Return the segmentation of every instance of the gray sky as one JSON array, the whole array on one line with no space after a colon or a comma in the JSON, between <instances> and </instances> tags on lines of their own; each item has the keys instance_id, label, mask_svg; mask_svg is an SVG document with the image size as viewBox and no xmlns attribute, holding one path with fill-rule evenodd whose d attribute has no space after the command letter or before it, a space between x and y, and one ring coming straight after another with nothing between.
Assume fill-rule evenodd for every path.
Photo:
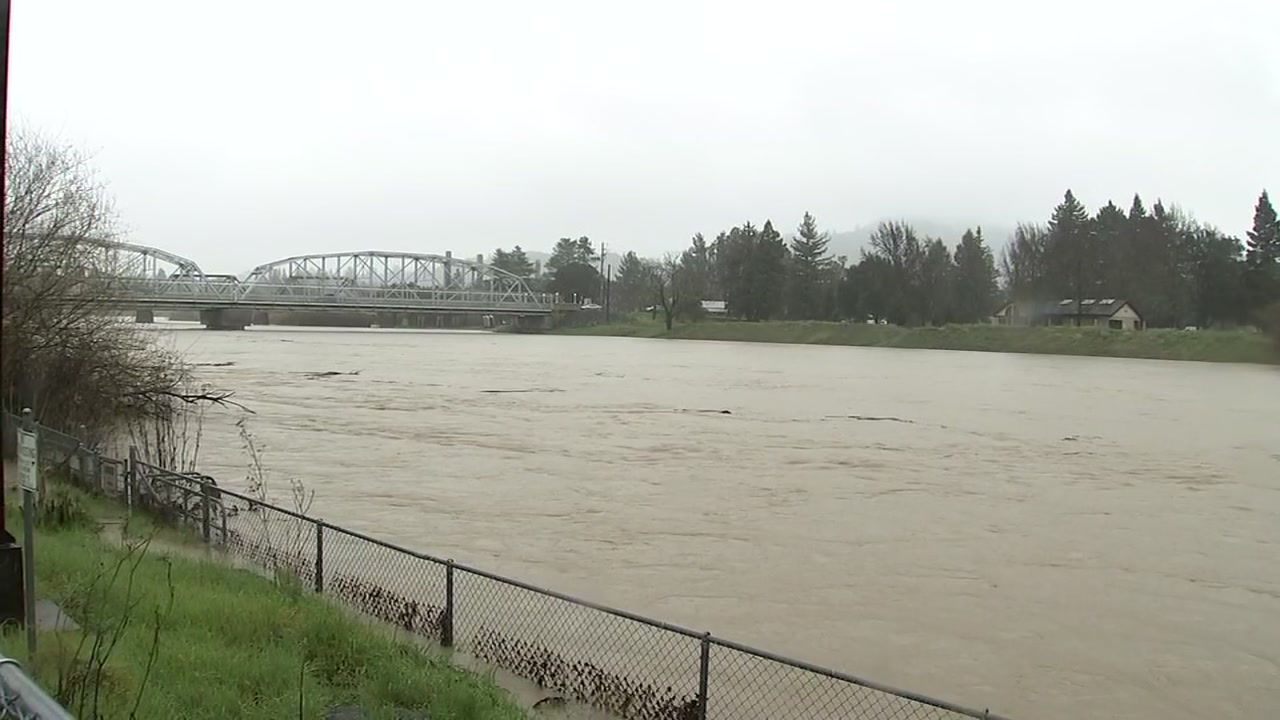
<instances>
[{"instance_id":1,"label":"gray sky","mask_svg":"<svg viewBox=\"0 0 1280 720\"><path fill-rule=\"evenodd\" d=\"M586 234L615 248L653 254L683 246L691 234L769 218L789 232L807 208L831 231L889 216L1005 226L1044 218L1068 186L1092 208L1112 197L1126 205L1133 191L1175 202L1209 223L1242 236L1260 188L1280 189L1280 3L1257 0L898 1L561 1L419 2L14 0L10 109L16 121L94 152L133 240L190 256L212 272L238 272L275 258L311 252L376 249L473 254L516 244L545 251L561 236Z\"/></svg>"}]
</instances>

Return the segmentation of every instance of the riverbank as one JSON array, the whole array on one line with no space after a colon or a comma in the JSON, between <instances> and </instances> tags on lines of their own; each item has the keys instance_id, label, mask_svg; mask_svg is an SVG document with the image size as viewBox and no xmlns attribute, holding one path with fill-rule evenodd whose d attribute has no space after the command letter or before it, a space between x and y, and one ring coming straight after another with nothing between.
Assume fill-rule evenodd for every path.
<instances>
[{"instance_id":1,"label":"riverbank","mask_svg":"<svg viewBox=\"0 0 1280 720\"><path fill-rule=\"evenodd\" d=\"M481 720L514 720L525 715L492 680L464 670L417 647L401 643L286 580L277 583L253 573L162 549L161 545L181 542L178 532L153 536L150 527L130 526L126 545L109 543L97 529L111 505L64 488L58 490L81 510L64 513L61 528L40 527L37 545L37 586L41 596L57 603L84 630L41 633L35 665L37 680L78 716L166 720L176 717L197 719L323 717L333 708L349 708L344 718L439 717ZM0 650L26 663L24 636L17 631L0 635ZM113 643L98 672L86 672L96 638ZM149 535L154 545L143 552L128 548ZM10 505L9 522L20 527L20 515Z\"/></svg>"},{"instance_id":2,"label":"riverbank","mask_svg":"<svg viewBox=\"0 0 1280 720\"><path fill-rule=\"evenodd\" d=\"M1280 354L1272 340L1262 333L1245 330L1186 331L1154 329L1139 331L1119 331L1095 328L1051 327L1013 327L989 325L953 325L941 327L906 327L845 323L776 321L754 323L712 321L678 324L669 332L661 322L646 318L633 318L615 323L557 330L557 334L577 335L829 345L1068 355L1193 361L1280 364Z\"/></svg>"}]
</instances>

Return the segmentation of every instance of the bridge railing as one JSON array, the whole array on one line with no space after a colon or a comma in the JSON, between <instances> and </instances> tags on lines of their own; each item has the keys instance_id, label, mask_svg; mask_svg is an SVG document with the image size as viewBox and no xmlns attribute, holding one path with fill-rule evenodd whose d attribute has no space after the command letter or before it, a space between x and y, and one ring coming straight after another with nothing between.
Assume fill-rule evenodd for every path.
<instances>
[{"instance_id":1,"label":"bridge railing","mask_svg":"<svg viewBox=\"0 0 1280 720\"><path fill-rule=\"evenodd\" d=\"M120 278L112 281L115 296L139 302L209 304L232 306L238 305L372 309L416 309L501 310L547 312L553 308L554 296L510 290L490 290L485 288L415 288L364 286L347 286L301 283L276 284L260 283L239 283L191 278L160 279Z\"/></svg>"},{"instance_id":2,"label":"bridge railing","mask_svg":"<svg viewBox=\"0 0 1280 720\"><path fill-rule=\"evenodd\" d=\"M357 306L383 306L388 304L414 306L500 307L504 306L536 308L550 307L552 296L504 290L491 290L484 288L423 288L360 286L329 286L314 284L273 284L251 283L243 285L240 297L241 302L265 303L280 302L318 304L342 303Z\"/></svg>"}]
</instances>

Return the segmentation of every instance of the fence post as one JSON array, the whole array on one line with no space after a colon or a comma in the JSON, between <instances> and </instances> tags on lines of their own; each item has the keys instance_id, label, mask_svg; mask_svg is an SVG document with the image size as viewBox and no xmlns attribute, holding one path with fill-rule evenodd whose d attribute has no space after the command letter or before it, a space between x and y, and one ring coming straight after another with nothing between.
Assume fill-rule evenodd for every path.
<instances>
[{"instance_id":1,"label":"fence post","mask_svg":"<svg viewBox=\"0 0 1280 720\"><path fill-rule=\"evenodd\" d=\"M710 659L711 634L707 632L702 636L701 645L699 679L699 686L697 700L697 714L698 720L705 720L707 716L708 704L709 671Z\"/></svg>"},{"instance_id":2,"label":"fence post","mask_svg":"<svg viewBox=\"0 0 1280 720\"><path fill-rule=\"evenodd\" d=\"M324 546L323 533L324 525L323 521L315 521L316 533L316 550L314 567L315 571L315 592L319 594L323 593L324 587L323 577L324 573Z\"/></svg>"},{"instance_id":3,"label":"fence post","mask_svg":"<svg viewBox=\"0 0 1280 720\"><path fill-rule=\"evenodd\" d=\"M447 648L453 647L454 642L454 617L455 605L454 600L455 596L454 585L454 561L450 559L446 562L445 603L441 626L441 646Z\"/></svg>"},{"instance_id":4,"label":"fence post","mask_svg":"<svg viewBox=\"0 0 1280 720\"><path fill-rule=\"evenodd\" d=\"M80 484L84 490L92 490L92 485L90 481L89 466L89 452L87 440L87 426L83 423L78 426L78 444L77 451L80 476L79 475Z\"/></svg>"},{"instance_id":5,"label":"fence post","mask_svg":"<svg viewBox=\"0 0 1280 720\"><path fill-rule=\"evenodd\" d=\"M24 598L24 621L29 661L34 661L37 641L35 607L35 582L34 531L36 507L35 502L36 491L24 484L22 494L23 498ZM36 487L39 487L39 459L40 435L30 408L24 408L22 412L21 428L24 433L34 433L36 445L34 449L35 479ZM23 459L21 454L24 440L20 432L18 436L20 465Z\"/></svg>"},{"instance_id":6,"label":"fence post","mask_svg":"<svg viewBox=\"0 0 1280 720\"><path fill-rule=\"evenodd\" d=\"M136 484L136 480L138 473L138 454L136 446L131 445L129 450L128 463L126 469L126 503L128 515L131 515L135 500Z\"/></svg>"},{"instance_id":7,"label":"fence post","mask_svg":"<svg viewBox=\"0 0 1280 720\"><path fill-rule=\"evenodd\" d=\"M201 513L202 535L204 543L208 545L211 541L210 512L210 504L211 496L210 489L211 483L207 480L201 480Z\"/></svg>"}]
</instances>

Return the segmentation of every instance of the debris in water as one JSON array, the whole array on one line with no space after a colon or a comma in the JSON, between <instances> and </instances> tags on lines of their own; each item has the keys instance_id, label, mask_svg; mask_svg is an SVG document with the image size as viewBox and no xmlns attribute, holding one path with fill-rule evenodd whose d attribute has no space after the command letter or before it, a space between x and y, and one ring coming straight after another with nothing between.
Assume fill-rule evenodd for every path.
<instances>
[{"instance_id":1,"label":"debris in water","mask_svg":"<svg viewBox=\"0 0 1280 720\"><path fill-rule=\"evenodd\" d=\"M350 372L332 371L311 372L303 373L306 377L312 379L340 376L355 376L360 374L360 370Z\"/></svg>"},{"instance_id":2,"label":"debris in water","mask_svg":"<svg viewBox=\"0 0 1280 720\"><path fill-rule=\"evenodd\" d=\"M894 422L908 424L915 424L915 420L906 419L890 416L874 416L852 415L830 415L824 419L849 419L863 421Z\"/></svg>"}]
</instances>

